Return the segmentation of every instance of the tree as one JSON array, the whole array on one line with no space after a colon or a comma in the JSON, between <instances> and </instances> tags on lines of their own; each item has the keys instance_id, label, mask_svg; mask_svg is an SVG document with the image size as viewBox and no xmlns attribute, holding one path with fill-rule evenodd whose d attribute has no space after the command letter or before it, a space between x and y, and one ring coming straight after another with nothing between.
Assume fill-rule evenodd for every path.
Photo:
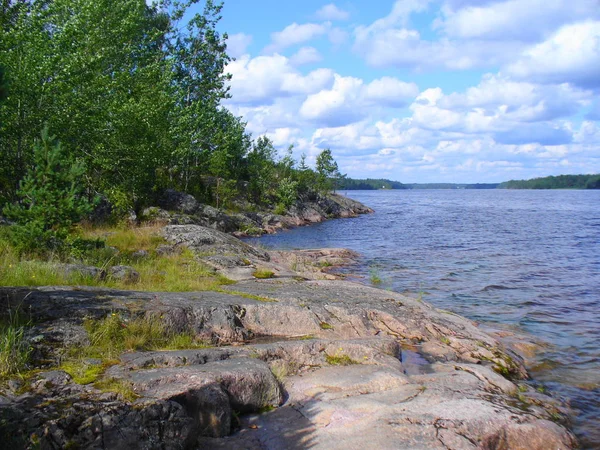
<instances>
[{"instance_id":1,"label":"tree","mask_svg":"<svg viewBox=\"0 0 600 450\"><path fill-rule=\"evenodd\" d=\"M8 83L6 78L5 69L1 64L0 66L0 102L2 102L8 95Z\"/></svg>"},{"instance_id":2,"label":"tree","mask_svg":"<svg viewBox=\"0 0 600 450\"><path fill-rule=\"evenodd\" d=\"M58 250L62 248L71 226L91 211L91 204L84 195L80 179L85 171L82 163L70 159L55 136L50 136L47 126L41 132L41 139L35 142L33 151L34 165L28 172L21 184L18 194L20 201L4 208L5 215L18 223L12 227L12 236L15 244L20 250L38 253L48 250Z\"/></svg>"},{"instance_id":3,"label":"tree","mask_svg":"<svg viewBox=\"0 0 600 450\"><path fill-rule=\"evenodd\" d=\"M337 163L333 157L330 149L325 149L316 157L316 169L318 176L318 180L319 190L322 192L326 192L336 188L337 179L341 177Z\"/></svg>"}]
</instances>

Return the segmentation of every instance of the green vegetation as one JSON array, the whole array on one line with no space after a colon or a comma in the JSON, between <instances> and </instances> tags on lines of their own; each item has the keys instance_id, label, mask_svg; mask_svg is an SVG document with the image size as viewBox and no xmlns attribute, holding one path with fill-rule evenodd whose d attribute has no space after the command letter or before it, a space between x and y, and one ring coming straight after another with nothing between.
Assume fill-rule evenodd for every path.
<instances>
[{"instance_id":1,"label":"green vegetation","mask_svg":"<svg viewBox=\"0 0 600 450\"><path fill-rule=\"evenodd\" d=\"M62 250L64 246L73 223L80 221L87 213L91 212L91 205L81 194L80 178L85 170L80 163L70 160L54 136L50 136L47 127L42 130L41 141L35 141L33 152L33 164L22 181L17 192L21 202L4 207L4 214L17 223L11 227L9 236L16 248L20 251L42 253Z\"/></svg>"},{"instance_id":2,"label":"green vegetation","mask_svg":"<svg viewBox=\"0 0 600 450\"><path fill-rule=\"evenodd\" d=\"M0 380L15 374L19 374L26 370L28 364L32 349L25 338L26 330L31 326L31 322L18 307L14 309L9 309L7 317L0 319Z\"/></svg>"},{"instance_id":3,"label":"green vegetation","mask_svg":"<svg viewBox=\"0 0 600 450\"><path fill-rule=\"evenodd\" d=\"M90 341L89 347L78 349L77 353L90 358L100 358L110 360L116 358L125 351L174 350L185 348L206 348L207 344L203 342L196 342L190 333L173 333L165 327L162 321L162 317L146 316L128 319L119 313L112 313L106 317L100 320L89 319L84 322L84 326L89 335Z\"/></svg>"},{"instance_id":4,"label":"green vegetation","mask_svg":"<svg viewBox=\"0 0 600 450\"><path fill-rule=\"evenodd\" d=\"M85 250L72 249L70 254L65 257L67 261L105 268L114 265L129 265L140 274L139 280L133 283L118 279L86 276L76 271L68 272L58 256L39 259L37 255L19 252L6 237L7 230L0 230L0 257L3 262L0 266L0 285L7 286L80 285L96 286L149 291L168 291L175 292L217 290L223 285L232 282L216 273L195 258L192 252L186 249L176 253L162 255L157 252L158 246L166 242L159 235L160 226L156 225L128 228L99 228L81 227L75 232L81 242L92 242L97 244ZM134 255L137 250L144 250L148 252L147 257L139 258Z\"/></svg>"},{"instance_id":5,"label":"green vegetation","mask_svg":"<svg viewBox=\"0 0 600 450\"><path fill-rule=\"evenodd\" d=\"M197 341L192 333L175 333L167 329L162 321L162 317L152 316L144 316L127 319L120 313L112 313L106 317L99 320L89 319L83 323L89 337L89 345L69 348L67 358L62 361L60 368L69 374L77 384L93 384L98 389L117 393L127 400L134 400L136 396L128 382L103 377L106 369L118 362L118 357L125 351L173 350L199 348L205 348L210 346L202 341Z\"/></svg>"},{"instance_id":6,"label":"green vegetation","mask_svg":"<svg viewBox=\"0 0 600 450\"><path fill-rule=\"evenodd\" d=\"M319 326L320 326L321 329L326 330L331 330L335 328L330 324L326 322L320 322Z\"/></svg>"},{"instance_id":7,"label":"green vegetation","mask_svg":"<svg viewBox=\"0 0 600 450\"><path fill-rule=\"evenodd\" d=\"M139 214L143 207L155 204L156 197L167 187L186 192L220 208L233 208L248 201L263 207L287 211L299 197L333 189L339 173L330 150L324 150L318 158L316 171L307 167L304 156L297 167L291 148L281 156L267 137L253 138L246 130L246 124L221 105L230 96L226 66L231 60L227 53L227 34L218 32L223 3L211 0L160 0L149 5L140 0L31 0L4 2L0 12L2 27L0 81L0 207L11 204L22 211L47 207L30 199L33 184L42 179L80 175L69 196L64 197L74 212L83 212L85 199L92 200L98 195L110 201L116 216L132 210ZM42 149L55 157L41 162L36 140L43 129ZM55 218L45 216L41 231L54 231ZM205 6L200 13L192 14L190 9Z\"/></svg>"},{"instance_id":8,"label":"green vegetation","mask_svg":"<svg viewBox=\"0 0 600 450\"><path fill-rule=\"evenodd\" d=\"M497 187L504 189L600 189L600 174L592 175L567 175L551 176L540 178L536 178L528 180L513 180L502 183Z\"/></svg>"},{"instance_id":9,"label":"green vegetation","mask_svg":"<svg viewBox=\"0 0 600 450\"><path fill-rule=\"evenodd\" d=\"M347 355L332 355L326 354L325 357L327 363L331 365L338 365L345 366L359 364L358 362L352 359Z\"/></svg>"},{"instance_id":10,"label":"green vegetation","mask_svg":"<svg viewBox=\"0 0 600 450\"><path fill-rule=\"evenodd\" d=\"M273 278L275 275L273 271L266 269L258 268L254 271L253 276L258 279L266 279Z\"/></svg>"}]
</instances>

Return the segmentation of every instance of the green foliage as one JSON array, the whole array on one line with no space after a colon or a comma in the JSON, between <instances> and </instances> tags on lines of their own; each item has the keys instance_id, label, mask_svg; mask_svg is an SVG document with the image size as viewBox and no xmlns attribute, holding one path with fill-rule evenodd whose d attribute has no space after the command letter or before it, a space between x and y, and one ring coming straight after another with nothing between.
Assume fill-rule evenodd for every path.
<instances>
[{"instance_id":1,"label":"green foliage","mask_svg":"<svg viewBox=\"0 0 600 450\"><path fill-rule=\"evenodd\" d=\"M27 367L32 349L25 337L25 333L31 325L31 321L23 313L19 307L15 309L9 309L7 317L0 319L0 379L23 372Z\"/></svg>"},{"instance_id":2,"label":"green foliage","mask_svg":"<svg viewBox=\"0 0 600 450\"><path fill-rule=\"evenodd\" d=\"M231 60L227 53L227 35L218 31L223 4L212 0L161 0L150 5L140 0L30 0L21 2L7 1L0 11L3 34L0 44L1 63L0 76L0 206L15 200L23 176L34 163L33 145L38 131L47 122L65 145L65 160L82 162L85 169L78 182L87 189L108 199L116 216L125 216L133 209L138 215L144 206L151 205L163 189L169 187L197 195L221 208L231 208L244 199L269 208L289 209L297 197L335 189L339 173L328 149L319 157L316 172L307 167L304 159L297 168L290 147L280 160L271 141L263 136L253 142L244 122L222 106L222 101L230 97L226 67ZM202 4L201 14L191 12ZM10 95L6 95L6 79L10 88Z\"/></svg>"},{"instance_id":3,"label":"green foliage","mask_svg":"<svg viewBox=\"0 0 600 450\"><path fill-rule=\"evenodd\" d=\"M337 163L333 157L330 149L325 149L317 156L316 163L316 171L318 175L317 179L319 191L324 193L336 189L339 180L342 176L339 171Z\"/></svg>"},{"instance_id":4,"label":"green foliage","mask_svg":"<svg viewBox=\"0 0 600 450\"><path fill-rule=\"evenodd\" d=\"M91 205L83 193L80 179L84 172L84 166L68 157L55 137L50 135L46 126L41 135L41 140L34 143L33 166L22 181L18 194L21 202L4 207L4 214L18 223L12 227L12 238L18 250L44 253L49 250L60 250L64 245L69 231L74 223L91 211Z\"/></svg>"},{"instance_id":5,"label":"green foliage","mask_svg":"<svg viewBox=\"0 0 600 450\"><path fill-rule=\"evenodd\" d=\"M1 102L8 97L8 84L7 80L6 73L4 66L0 65L0 102Z\"/></svg>"},{"instance_id":6,"label":"green foliage","mask_svg":"<svg viewBox=\"0 0 600 450\"><path fill-rule=\"evenodd\" d=\"M600 174L596 174L594 175L567 175L551 176L540 178L536 178L528 180L513 180L499 184L498 188L509 189L600 189Z\"/></svg>"}]
</instances>

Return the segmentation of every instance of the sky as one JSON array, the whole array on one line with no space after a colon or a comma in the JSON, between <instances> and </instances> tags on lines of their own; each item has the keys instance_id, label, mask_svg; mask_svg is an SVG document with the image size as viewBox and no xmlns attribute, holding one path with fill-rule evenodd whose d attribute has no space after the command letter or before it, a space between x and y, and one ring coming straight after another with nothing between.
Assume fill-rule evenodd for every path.
<instances>
[{"instance_id":1,"label":"sky","mask_svg":"<svg viewBox=\"0 0 600 450\"><path fill-rule=\"evenodd\" d=\"M600 173L600 0L341 0L334 2L311 0L225 0L219 30L228 33L228 53L235 58L225 69L232 74L230 99L224 105L247 122L247 129L255 137L267 135L281 151L293 144L295 157L306 154L310 163L324 148L330 148L342 172L353 178L387 178L407 183L447 182L464 183L489 183L561 174Z\"/></svg>"}]
</instances>

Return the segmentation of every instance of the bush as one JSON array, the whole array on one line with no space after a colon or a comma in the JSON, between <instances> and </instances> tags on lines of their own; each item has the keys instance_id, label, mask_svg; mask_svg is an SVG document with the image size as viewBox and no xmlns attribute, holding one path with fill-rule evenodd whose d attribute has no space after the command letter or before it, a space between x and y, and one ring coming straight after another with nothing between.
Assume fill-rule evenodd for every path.
<instances>
[{"instance_id":1,"label":"bush","mask_svg":"<svg viewBox=\"0 0 600 450\"><path fill-rule=\"evenodd\" d=\"M62 249L71 227L85 215L91 213L91 204L82 194L81 178L84 173L83 165L70 159L64 152L60 143L50 135L46 126L41 133L41 140L36 141L34 148L34 164L22 181L17 193L20 198L19 203L4 207L4 214L17 223L12 228L11 239L19 251L25 251L39 254Z\"/></svg>"}]
</instances>

